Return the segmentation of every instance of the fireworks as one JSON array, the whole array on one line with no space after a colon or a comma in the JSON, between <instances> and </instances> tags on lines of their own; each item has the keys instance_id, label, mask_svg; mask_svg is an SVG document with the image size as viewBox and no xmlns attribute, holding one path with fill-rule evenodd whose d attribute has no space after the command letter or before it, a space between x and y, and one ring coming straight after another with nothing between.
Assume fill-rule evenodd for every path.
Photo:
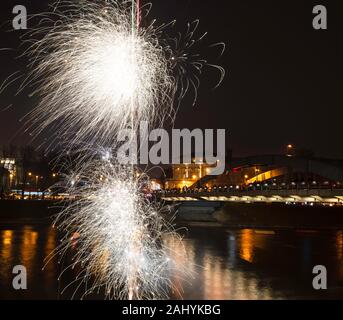
<instances>
[{"instance_id":1,"label":"fireworks","mask_svg":"<svg viewBox=\"0 0 343 320\"><path fill-rule=\"evenodd\" d=\"M31 134L35 136L48 128L53 128L57 138L63 142L63 148L81 153L75 162L78 170L68 177L69 193L76 199L65 206L55 224L67 234L53 256L59 255L61 260L77 239L77 248L72 264L67 268L82 267L74 281L85 285L84 296L103 287L107 297L134 299L168 297L168 291L172 286L167 274L176 266L169 257L167 248L163 245L163 237L179 239L161 216L157 205L147 201L142 190L146 176L136 177L133 166L125 167L111 162L111 152L119 146L112 144L120 130L130 128L134 133L143 119L152 124L173 116L173 109L192 87L195 95L199 86L199 78L205 65L220 70L219 83L224 75L224 69L209 63L193 51L205 36L193 39L198 23L190 24L185 35L176 37L164 37L168 28L173 27L174 23L155 26L154 22L147 26L140 26L141 16L135 1L96 1L80 0L76 2L58 1L52 12L38 15L39 23L37 28L29 32L29 47L23 55L30 57L31 72L21 86L19 92L30 84L36 88L32 95L40 96L40 103L29 115ZM96 160L95 145L102 154L102 160Z\"/></svg>"},{"instance_id":2,"label":"fireworks","mask_svg":"<svg viewBox=\"0 0 343 320\"><path fill-rule=\"evenodd\" d=\"M29 45L24 55L29 56L31 72L21 86L20 90L31 84L36 90L31 94L40 96L40 103L28 116L28 129L34 137L47 128L53 128L56 138L63 142L64 148L82 145L111 145L119 130L130 127L135 130L141 120L162 124L166 118L174 119L173 107L178 107L180 102L189 91L193 91L195 104L201 75L205 66L219 71L219 84L224 76L224 69L209 62L197 52L204 41L206 33L196 37L199 22L195 21L187 26L186 32L172 37L174 22L157 26L155 21L148 25L139 27L140 15L135 8L135 1L97 1L80 0L72 2L64 1L58 3L52 12L38 15L31 19L39 19L38 27L29 32L27 36ZM218 48L223 52L224 44L220 43L210 46ZM149 8L142 10L145 18L149 13Z\"/></svg>"},{"instance_id":3,"label":"fireworks","mask_svg":"<svg viewBox=\"0 0 343 320\"><path fill-rule=\"evenodd\" d=\"M219 86L223 80L225 75L225 71L222 67L209 62L208 60L200 55L199 51L208 33L203 33L196 37L199 25L199 20L196 20L191 23L188 23L185 33L179 33L173 37L167 37L166 41L169 49L170 62L172 67L175 81L176 95L177 100L179 104L188 92L192 92L194 97L193 100L193 105L195 105L197 98L197 94L200 84L200 78L205 68L210 68L215 70L219 75L218 81L215 87ZM218 49L220 57L226 48L224 43L216 43L208 45L209 48Z\"/></svg>"},{"instance_id":4,"label":"fireworks","mask_svg":"<svg viewBox=\"0 0 343 320\"><path fill-rule=\"evenodd\" d=\"M157 118L161 119L171 108L174 85L165 52L160 44L156 31L153 27L138 29L132 19L132 1L122 3L114 2L107 4L82 0L74 4L67 2L57 7L60 8L47 16L58 18L58 22L51 27L51 20L46 26L43 18L38 29L29 33L34 37L43 33L43 37L30 46L27 52L32 58L32 71L29 77L31 83L40 85L35 93L41 96L40 103L29 117L35 119L35 125L39 124L38 129L33 130L34 136L49 125L55 125L58 137L72 145L95 142L99 144L107 144L120 129L138 124L140 120L148 120L152 122Z\"/></svg>"},{"instance_id":5,"label":"fireworks","mask_svg":"<svg viewBox=\"0 0 343 320\"><path fill-rule=\"evenodd\" d=\"M137 299L146 298L154 299L167 297L168 289L171 285L168 278L168 274L174 267L172 262L163 243L163 237L175 237L171 227L160 215L156 206L149 202L141 191L144 186L146 177L142 174L139 179L133 178L130 170L128 171L107 161L102 161L91 164L85 164L79 171L77 182L73 176L69 184L73 195L80 199L67 206L57 219L56 224L67 233L56 253L66 252L77 234L78 242L73 264L69 267L73 268L79 264L83 265L81 271L75 279L89 286L85 291L84 296L102 287L109 298Z\"/></svg>"}]
</instances>

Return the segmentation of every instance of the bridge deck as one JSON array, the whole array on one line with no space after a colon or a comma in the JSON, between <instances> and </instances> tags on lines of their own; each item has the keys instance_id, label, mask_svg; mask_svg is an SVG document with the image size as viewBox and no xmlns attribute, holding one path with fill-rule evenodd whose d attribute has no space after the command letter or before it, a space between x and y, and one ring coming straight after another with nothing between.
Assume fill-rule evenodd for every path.
<instances>
[{"instance_id":1,"label":"bridge deck","mask_svg":"<svg viewBox=\"0 0 343 320\"><path fill-rule=\"evenodd\" d=\"M210 201L233 202L243 202L247 203L260 202L299 203L306 203L310 204L319 203L331 205L343 205L343 189L305 189L303 190L244 190L221 192L188 192L178 193L164 192L161 194L161 198L166 201L197 201L201 200Z\"/></svg>"}]
</instances>

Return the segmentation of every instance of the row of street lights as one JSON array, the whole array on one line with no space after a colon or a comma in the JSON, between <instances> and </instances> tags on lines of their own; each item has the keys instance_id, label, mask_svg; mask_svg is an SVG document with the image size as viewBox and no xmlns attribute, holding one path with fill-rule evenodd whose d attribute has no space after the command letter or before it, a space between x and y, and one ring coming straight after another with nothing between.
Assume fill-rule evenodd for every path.
<instances>
[{"instance_id":1,"label":"row of street lights","mask_svg":"<svg viewBox=\"0 0 343 320\"><path fill-rule=\"evenodd\" d=\"M35 180L35 186L38 191L38 182L40 178L41 180L44 179L44 176L36 175L31 172L28 172L28 177L32 179L33 177ZM53 178L55 178L59 175L55 173L52 173L51 176Z\"/></svg>"}]
</instances>

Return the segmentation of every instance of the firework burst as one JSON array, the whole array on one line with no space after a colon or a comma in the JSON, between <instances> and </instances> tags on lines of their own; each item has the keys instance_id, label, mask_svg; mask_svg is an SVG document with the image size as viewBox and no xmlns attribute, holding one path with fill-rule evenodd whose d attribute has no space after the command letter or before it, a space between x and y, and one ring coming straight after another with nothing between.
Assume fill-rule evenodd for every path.
<instances>
[{"instance_id":1,"label":"firework burst","mask_svg":"<svg viewBox=\"0 0 343 320\"><path fill-rule=\"evenodd\" d=\"M29 116L30 121L34 118L35 128L32 135L36 135L46 128L54 124L60 139L76 145L81 142L104 144L116 135L119 130L131 126L134 130L142 119L152 122L157 119L161 120L165 114L169 113L171 108L174 85L165 53L159 41L156 31L153 27L143 28L136 28L132 20L132 2L93 2L82 0L75 3L62 2L53 13L42 15L38 29L29 33L32 43L26 52L31 58L32 71L28 78L30 83L39 87L34 93L40 95L40 103ZM32 37L40 40L32 41ZM23 88L28 84L24 81Z\"/></svg>"},{"instance_id":2,"label":"firework burst","mask_svg":"<svg viewBox=\"0 0 343 320\"><path fill-rule=\"evenodd\" d=\"M51 12L32 17L39 19L38 27L29 32L29 46L23 55L30 58L29 67L31 71L20 87L19 92L31 84L36 90L31 94L40 96L40 103L28 116L29 129L34 137L48 128L55 130L56 139L62 141L64 148L75 151L94 150L94 146L117 148L112 145L120 130L130 128L134 133L143 119L151 124L164 121L168 117L173 118L173 106L177 105L190 89L194 90L195 102L202 72L205 66L213 67L220 72L219 84L222 80L225 71L220 67L211 64L194 51L205 36L195 37L198 21L189 25L186 34L171 38L165 35L174 22L155 27L155 22L138 28L141 18L135 7L136 1L97 1L79 0L74 2L58 1ZM167 276L173 268L180 268L169 259L168 248L164 247L163 237L178 238L170 226L161 216L158 207L147 200L142 191L144 174L137 178L133 167L126 167L111 163L107 151L102 161L94 160L96 152L89 151L86 156L81 155L76 161L77 171L68 177L69 194L75 199L65 205L55 224L67 234L52 256L58 255L61 260L73 246L73 242L77 239L77 249L74 253L73 263L67 269L82 266L74 281L86 286L85 295L103 287L107 297L134 299L168 297L168 290L173 286ZM146 16L150 9L146 6Z\"/></svg>"},{"instance_id":3,"label":"firework burst","mask_svg":"<svg viewBox=\"0 0 343 320\"><path fill-rule=\"evenodd\" d=\"M163 241L166 237L179 241L179 238L167 221L161 217L158 207L146 199L142 190L147 182L144 174L138 178L129 170L123 170L122 166L115 165L107 161L100 161L92 164L85 164L75 173L68 178L69 192L77 199L67 206L57 218L56 225L65 232L65 236L55 253L61 261L64 257L64 253L69 252L73 242L77 239L76 251L73 257L73 262L68 268L82 267L74 282L87 286L83 296L88 295L98 289L104 289L107 298L138 299L146 298L151 299L166 298L172 285L167 276L177 267L169 257L168 250L164 245Z\"/></svg>"},{"instance_id":4,"label":"firework burst","mask_svg":"<svg viewBox=\"0 0 343 320\"><path fill-rule=\"evenodd\" d=\"M147 22L151 6L147 4L141 8L141 16L135 8L135 1L100 1L78 0L73 2L67 1L58 1L51 12L39 14L31 17L32 21L39 21L36 28L32 29L25 37L26 49L23 56L30 58L29 74L20 87L19 92L29 85L36 89L30 95L39 97L40 102L36 108L26 116L28 130L34 138L48 128L55 133L55 137L66 149L81 145L111 145L115 139L119 130L129 127L136 130L141 120L162 124L165 119L174 119L176 111L187 92L193 92L195 105L201 76L205 68L213 68L219 72L218 86L223 79L225 73L223 68L210 62L199 53L207 33L198 35L199 20L188 24L185 32L173 36L175 21L157 26L156 20L138 27L141 18ZM218 48L220 56L226 46L222 43L207 46ZM7 81L16 81L18 77Z\"/></svg>"},{"instance_id":5,"label":"firework burst","mask_svg":"<svg viewBox=\"0 0 343 320\"><path fill-rule=\"evenodd\" d=\"M219 77L217 82L214 87L218 87L222 82L225 76L225 70L221 66L211 63L198 52L201 52L200 48L205 45L204 44L208 32L198 35L199 20L196 20L191 23L188 23L184 33L179 32L174 37L168 36L166 38L166 47L169 48L169 62L173 71L176 91L175 93L177 104L179 104L184 98L187 93L193 93L193 105L195 105L197 98L197 93L200 86L200 78L205 69L213 69L218 72ZM205 46L214 49L219 52L219 58L224 52L225 48L225 44L221 42Z\"/></svg>"}]
</instances>

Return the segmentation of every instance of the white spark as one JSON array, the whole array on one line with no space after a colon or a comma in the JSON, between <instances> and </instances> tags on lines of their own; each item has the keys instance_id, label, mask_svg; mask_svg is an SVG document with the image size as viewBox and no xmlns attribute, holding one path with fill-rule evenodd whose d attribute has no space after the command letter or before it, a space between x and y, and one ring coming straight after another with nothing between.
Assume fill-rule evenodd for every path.
<instances>
[{"instance_id":1,"label":"white spark","mask_svg":"<svg viewBox=\"0 0 343 320\"><path fill-rule=\"evenodd\" d=\"M171 226L161 217L156 206L149 202L141 191L147 177L141 176L138 180L132 173L131 169L126 170L121 166L116 166L107 161L102 161L91 164L84 164L79 173L80 184L69 190L78 200L68 205L58 217L56 223L66 234L62 243L57 249L55 254L64 253L68 251L72 245L71 239L77 241L77 251L75 252L72 267L81 263L82 269L75 279L89 286L84 292L84 296L99 288L104 288L108 298L136 299L148 298L152 299L168 297L169 289L173 286L168 277L172 270L176 267L167 254L167 250L163 243L163 238L170 237L180 240L179 236L173 232Z\"/></svg>"},{"instance_id":2,"label":"white spark","mask_svg":"<svg viewBox=\"0 0 343 320\"><path fill-rule=\"evenodd\" d=\"M57 10L47 16L58 17L59 21L51 26L51 20L43 19L38 29L31 32L32 35L43 34L43 38L38 40L31 45L27 52L32 58L31 66L33 69L29 77L30 83L40 85L36 92L41 98L40 103L30 115L30 119L34 118L35 126L40 125L32 131L34 136L52 124L56 126L57 136L64 141L68 140L70 144L91 143L103 144L112 139L120 129L138 125L140 120L147 120L151 122L168 114L172 105L174 85L165 52L153 27L133 29L131 14L131 1L121 3L114 1L107 5L96 3L82 0L75 3L65 2L65 6L59 5L60 11Z\"/></svg>"},{"instance_id":3,"label":"white spark","mask_svg":"<svg viewBox=\"0 0 343 320\"><path fill-rule=\"evenodd\" d=\"M199 86L199 78L204 66L213 67L221 72L220 83L224 74L223 69L208 63L197 54L188 53L203 37L192 40L198 24L189 27L185 37L170 40L161 38L162 30L174 23L155 27L154 23L137 29L132 18L132 1L106 1L102 3L84 0L70 2L61 0L51 13L37 15L40 20L39 27L29 32L30 46L23 56L30 56L31 72L20 88L19 92L29 84L38 88L31 94L40 96L40 103L29 115L28 123L32 124L28 129L33 130L32 135L36 136L47 128L55 129L57 139L62 141L64 149L86 151L90 158L80 155L77 172L70 175L67 185L73 201L67 204L55 223L67 234L55 254L63 258L65 253L73 247L72 242L78 241L71 269L80 264L81 270L76 279L87 286L84 296L99 288L104 288L108 297L135 299L167 297L172 284L168 277L169 272L175 265L163 243L163 238L167 235L175 236L168 225L162 218L156 207L147 201L141 191L144 175L136 176L132 169L111 164L111 153L107 151L102 157L103 162L94 162L95 155L90 152L95 145L105 149L114 141L120 130L129 127L136 131L142 119L152 123L163 120L171 115L174 99L181 100L190 87L196 92Z\"/></svg>"}]
</instances>

